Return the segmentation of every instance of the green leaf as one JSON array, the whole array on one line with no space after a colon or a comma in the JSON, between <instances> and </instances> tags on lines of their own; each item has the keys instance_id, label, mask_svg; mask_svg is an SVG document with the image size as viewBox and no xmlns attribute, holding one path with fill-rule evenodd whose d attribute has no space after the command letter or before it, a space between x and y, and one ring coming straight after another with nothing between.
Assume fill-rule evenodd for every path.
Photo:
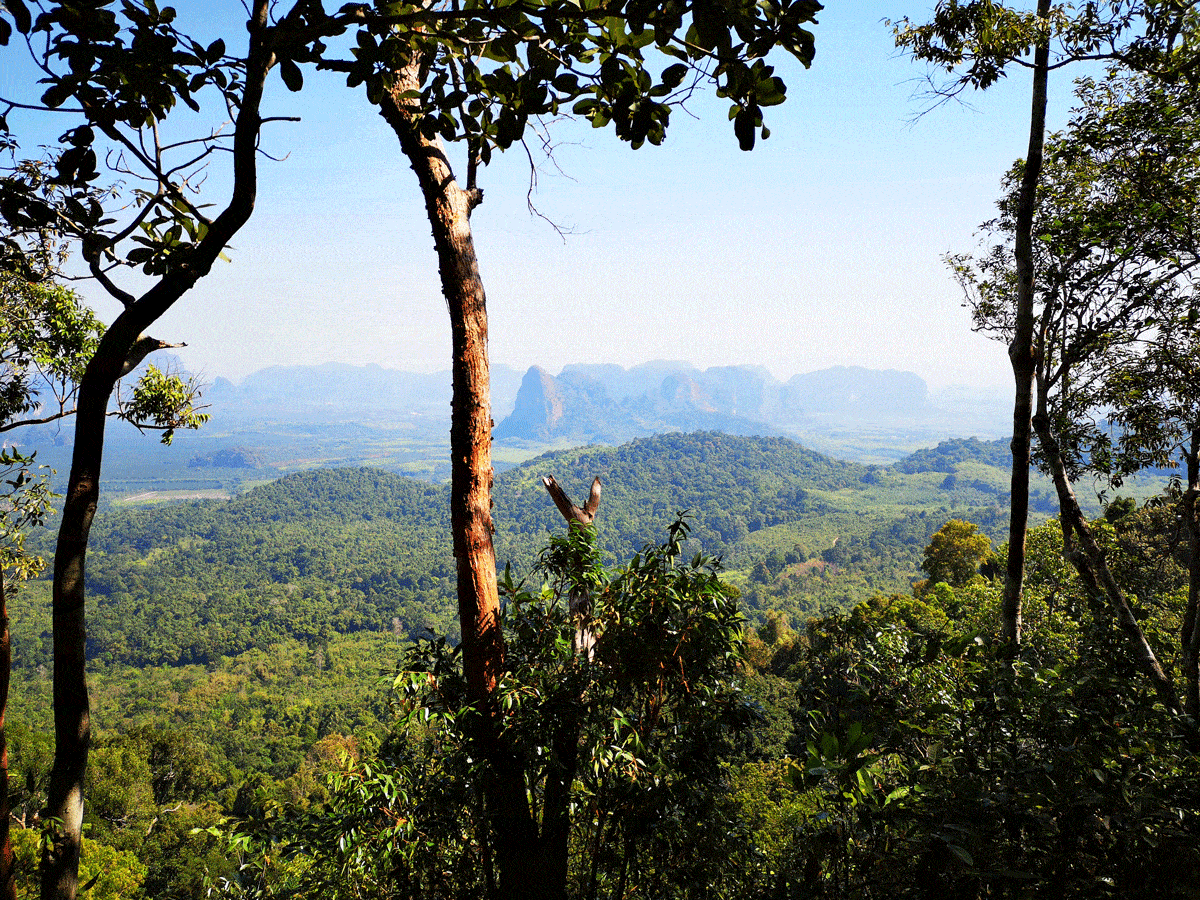
<instances>
[{"instance_id":1,"label":"green leaf","mask_svg":"<svg viewBox=\"0 0 1200 900\"><path fill-rule=\"evenodd\" d=\"M755 115L748 110L740 109L734 117L734 130L739 142L740 150L749 151L753 149L755 142Z\"/></svg>"},{"instance_id":2,"label":"green leaf","mask_svg":"<svg viewBox=\"0 0 1200 900\"><path fill-rule=\"evenodd\" d=\"M686 76L689 68L685 63L676 63L666 68L661 75L661 80L662 84L671 89L678 87Z\"/></svg>"},{"instance_id":3,"label":"green leaf","mask_svg":"<svg viewBox=\"0 0 1200 900\"><path fill-rule=\"evenodd\" d=\"M558 91L569 95L573 95L579 92L579 88L578 77L572 73L563 73L554 78L551 85Z\"/></svg>"},{"instance_id":4,"label":"green leaf","mask_svg":"<svg viewBox=\"0 0 1200 900\"><path fill-rule=\"evenodd\" d=\"M60 107L71 95L71 86L62 82L57 82L45 91L41 98L41 102L46 106L52 109Z\"/></svg>"},{"instance_id":5,"label":"green leaf","mask_svg":"<svg viewBox=\"0 0 1200 900\"><path fill-rule=\"evenodd\" d=\"M4 5L13 17L17 30L22 34L28 34L32 25L31 15L25 3L21 0L4 0ZM1 43L6 43L8 39L4 39Z\"/></svg>"},{"instance_id":6,"label":"green leaf","mask_svg":"<svg viewBox=\"0 0 1200 900\"><path fill-rule=\"evenodd\" d=\"M293 60L285 57L279 60L281 77L288 89L293 92L297 92L301 90L303 85L303 76L301 70Z\"/></svg>"},{"instance_id":7,"label":"green leaf","mask_svg":"<svg viewBox=\"0 0 1200 900\"><path fill-rule=\"evenodd\" d=\"M968 866L973 866L973 858L971 854L963 848L957 845L952 844L948 844L948 849L961 861Z\"/></svg>"}]
</instances>

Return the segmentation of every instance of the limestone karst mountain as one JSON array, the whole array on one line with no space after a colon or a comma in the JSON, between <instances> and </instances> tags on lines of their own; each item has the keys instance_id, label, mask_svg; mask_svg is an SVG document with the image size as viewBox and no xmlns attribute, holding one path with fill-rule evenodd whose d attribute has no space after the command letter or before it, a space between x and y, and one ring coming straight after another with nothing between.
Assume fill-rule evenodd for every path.
<instances>
[{"instance_id":1,"label":"limestone karst mountain","mask_svg":"<svg viewBox=\"0 0 1200 900\"><path fill-rule=\"evenodd\" d=\"M777 380L765 369L753 366L725 366L700 370L683 363L656 362L626 370L614 365L568 365L556 378L540 367L531 367L523 378L512 415L502 420L494 433L498 441L611 441L671 430L713 429L738 434L800 434L813 427L842 427L854 424L890 425L928 422L946 414L932 403L926 383L914 373L843 366L795 376L785 383Z\"/></svg>"}]
</instances>

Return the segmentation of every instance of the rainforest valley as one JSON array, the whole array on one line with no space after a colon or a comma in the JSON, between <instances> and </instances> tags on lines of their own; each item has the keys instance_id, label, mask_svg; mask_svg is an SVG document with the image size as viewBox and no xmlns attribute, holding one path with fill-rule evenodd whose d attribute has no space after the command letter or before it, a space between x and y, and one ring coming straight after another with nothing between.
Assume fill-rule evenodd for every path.
<instances>
[{"instance_id":1,"label":"rainforest valley","mask_svg":"<svg viewBox=\"0 0 1200 900\"><path fill-rule=\"evenodd\" d=\"M789 86L820 65L818 0L0 0L0 900L867 900L867 898L1200 898L1200 3L941 0L884 22L889 49L926 68L928 111L1022 75L1021 117L996 128L990 152L1017 136L977 245L944 257L963 323L924 298L912 242L979 176L941 142L891 202L846 216L843 200L865 185L875 201L869 39L839 81L789 102ZM487 167L509 150L529 165L518 193L565 240L570 230L537 208L537 180L581 130L618 138L622 155L587 157L611 196L620 238L552 278ZM706 134L676 197L628 162L712 114L754 151L798 104L812 114L756 193ZM939 354L957 376L992 338L1005 370L1002 421L970 388L936 396L908 368ZM262 366L248 379L207 384L169 354L182 324ZM748 365L645 364L661 344L729 361L740 332ZM443 312L442 373L385 370L378 362L422 355ZM779 381L764 367L803 346L827 367ZM433 244L422 283L406 268L417 233ZM490 341L505 333L523 369L492 365ZM584 345L557 376L530 362Z\"/></svg>"},{"instance_id":2,"label":"rainforest valley","mask_svg":"<svg viewBox=\"0 0 1200 900\"><path fill-rule=\"evenodd\" d=\"M532 790L546 790L536 747L553 729L561 680L587 678L584 764L571 801L592 813L572 818L570 877L581 895L607 896L616 882L658 896L718 885L731 896L876 896L963 890L1048 870L1077 895L1171 871L1162 854L1191 854L1192 778L1183 760L1153 748L1182 738L1129 667L1112 620L1099 616L1061 555L1062 533L1052 521L1032 532L1027 656L1007 658L992 644L999 614L1006 451L1002 442L949 441L887 467L836 462L786 440L701 432L542 455L497 477L497 546L513 580L504 588L514 661L513 727L525 734ZM397 896L470 896L486 892L472 775L454 702L457 640L445 487L369 468L297 472L229 500L107 505L94 532L88 646L95 732L82 872L105 897L199 897L210 891L278 895L298 889L354 891L366 882ZM539 479L550 473L577 495L597 473L605 487L591 542L592 588L601 598L655 559L655 582L679 570L712 579L717 607L692 585L653 635L622 633L629 620L597 607L598 647L625 646L626 657L577 659L556 598L576 576L542 550L567 532ZM9 604L16 631L9 739L15 845L26 885L36 871L36 818L51 748L49 583L27 581ZM1137 503L1127 494L1094 511L1157 648L1169 660L1186 592L1186 554L1168 505ZM664 633L691 647L681 683L651 716L627 669L655 685ZM1054 507L1046 484L1036 483L1043 521ZM1145 495L1167 483L1162 477L1135 483Z\"/></svg>"}]
</instances>

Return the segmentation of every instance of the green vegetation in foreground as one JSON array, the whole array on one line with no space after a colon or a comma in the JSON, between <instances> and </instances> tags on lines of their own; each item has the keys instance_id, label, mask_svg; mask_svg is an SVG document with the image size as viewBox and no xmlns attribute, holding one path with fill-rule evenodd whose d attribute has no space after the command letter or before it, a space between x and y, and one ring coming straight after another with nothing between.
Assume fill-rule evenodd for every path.
<instances>
[{"instance_id":1,"label":"green vegetation in foreground","mask_svg":"<svg viewBox=\"0 0 1200 900\"><path fill-rule=\"evenodd\" d=\"M1101 874L1117 865L1116 851L1078 848L1089 837L1073 832L1063 850L1038 856L980 824L983 806L1019 820L1031 791L1055 809L1069 810L1083 763L1106 773L1089 794L1096 815L1109 817L1123 872L1144 875L1158 852L1136 836L1148 828L1177 854L1195 818L1176 764L1154 748L1173 746L1169 724L1143 708L1144 693L1108 623L1093 621L1052 525L1034 531L1029 592L1030 656L1012 678L990 648L1000 587L973 572L1001 565L967 527L930 541L948 519L970 519L995 535L1006 481L992 445L952 442L888 468L840 463L784 440L699 434L662 436L615 448L585 448L544 455L497 478L497 544L519 574L534 568L533 550L564 528L539 480L551 472L578 496L597 472L605 481L596 543L609 564L660 538L678 506L692 509L692 531L680 545L681 560L715 547L731 567L721 579L758 626L744 654L740 690L759 710L707 747L722 755L720 774L691 799L722 824L695 846L729 863L722 875L736 896L754 897L822 871L827 896L859 896L871 880L900 889L907 879L934 878L884 840L888 833L906 833L946 885L982 877L966 859L1026 858L1031 866L1063 865L1081 885L1098 883L1075 869L1083 858ZM229 853L223 821L263 822L325 809L340 823L350 786L394 774L398 749L413 736L394 688L397 665L419 636L453 630L453 579L444 487L368 468L300 472L226 501L193 501L103 509L90 558L93 720L96 730L85 871L113 873L95 887L113 898L200 898L209 878L240 891L238 864L256 857ZM50 753L48 582L26 584L12 602L17 667L10 710L14 809L19 822L33 822ZM1181 560L1171 558L1167 513L1123 501L1105 536L1155 645L1169 661L1183 596ZM998 773L1011 764L983 727L999 690L1011 707L1043 711L1017 720L1026 749L1052 780L1032 786L1025 766L1010 770L1003 802L961 770L960 760L979 759ZM629 858L641 878L671 892L649 855ZM1131 806L1140 791L1175 817L1166 825ZM436 795L448 805L471 797L469 781ZM1071 723L1121 720L1118 748L1111 733ZM1108 766L1117 749L1139 762L1118 776ZM923 566L952 580L932 585L919 579ZM31 853L31 833L18 831L17 850ZM847 849L834 851L833 833L852 835ZM1053 748L1067 739L1075 749L1069 759ZM262 881L298 874L291 864Z\"/></svg>"}]
</instances>

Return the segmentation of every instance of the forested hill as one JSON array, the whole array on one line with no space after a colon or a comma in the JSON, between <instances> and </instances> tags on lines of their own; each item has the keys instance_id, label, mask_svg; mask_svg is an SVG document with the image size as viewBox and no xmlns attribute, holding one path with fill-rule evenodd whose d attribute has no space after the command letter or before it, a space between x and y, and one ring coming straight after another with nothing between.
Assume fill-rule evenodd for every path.
<instances>
[{"instance_id":1,"label":"forested hill","mask_svg":"<svg viewBox=\"0 0 1200 900\"><path fill-rule=\"evenodd\" d=\"M973 437L964 439L952 439L940 442L935 448L919 450L895 463L894 467L897 471L906 473L933 472L955 473L961 464L967 462L981 463L1003 469L1010 469L1012 464L1012 453L1007 439L984 441Z\"/></svg>"},{"instance_id":2,"label":"forested hill","mask_svg":"<svg viewBox=\"0 0 1200 900\"><path fill-rule=\"evenodd\" d=\"M820 507L811 491L835 491L859 483L868 468L832 459L784 438L734 436L713 432L659 435L634 441L617 448L587 448L543 454L498 478L495 493L496 542L501 556L522 560L529 548L541 545L537 536L564 527L540 480L545 475L554 475L577 503L585 499L593 477L601 476L603 489L596 530L602 547L615 558L627 557L645 544L661 540L664 528L676 512L687 511L692 517L693 539L710 552L723 552L754 531L802 519Z\"/></svg>"},{"instance_id":3,"label":"forested hill","mask_svg":"<svg viewBox=\"0 0 1200 900\"><path fill-rule=\"evenodd\" d=\"M227 501L198 501L142 508L108 507L96 520L88 571L91 596L89 650L94 657L138 665L204 663L292 637L320 647L334 633L393 630L399 634L454 633L454 564L449 541L448 488L373 469L326 469L293 474ZM690 511L694 546L726 557L733 583L742 585L750 613L774 607L802 612L864 599L876 590L907 590L929 534L954 513L985 521L995 493L946 489L940 472L908 474L833 460L788 440L700 433L653 436L615 448L589 448L545 454L499 476L495 488L496 543L500 564L510 560L518 574L528 571L549 534L565 527L540 480L551 473L581 503L594 475L604 481L597 536L610 562L624 561L648 543L658 543L677 511ZM48 662L48 636L40 644L25 640L19 649L21 665ZM987 467L976 468L973 478L990 477Z\"/></svg>"}]
</instances>

